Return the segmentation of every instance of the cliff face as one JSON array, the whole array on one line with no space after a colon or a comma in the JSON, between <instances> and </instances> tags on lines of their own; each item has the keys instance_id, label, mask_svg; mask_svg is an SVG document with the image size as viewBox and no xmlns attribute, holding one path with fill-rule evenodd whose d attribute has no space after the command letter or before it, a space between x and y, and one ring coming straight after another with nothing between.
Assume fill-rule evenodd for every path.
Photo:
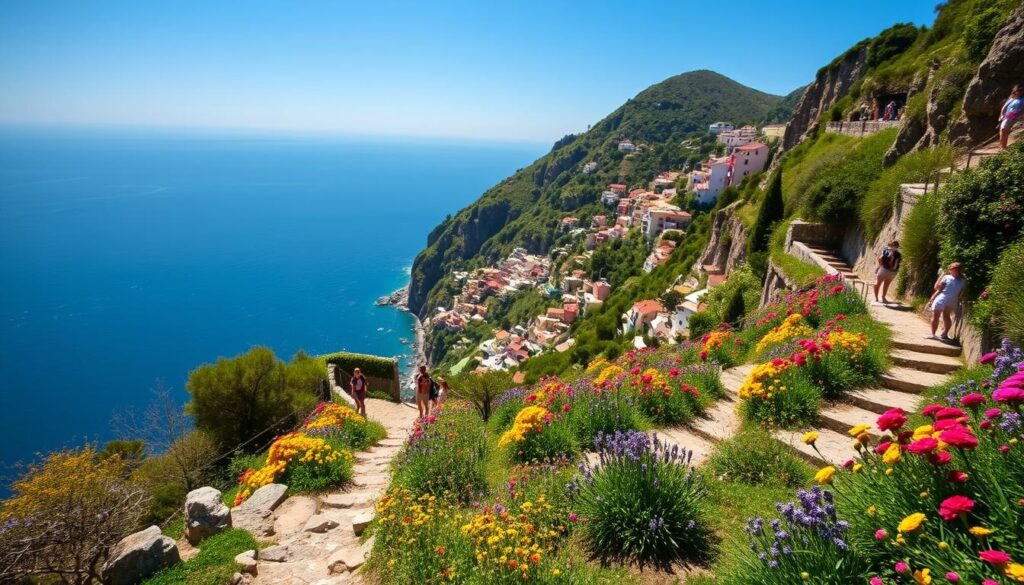
<instances>
[{"instance_id":1,"label":"cliff face","mask_svg":"<svg viewBox=\"0 0 1024 585\"><path fill-rule=\"evenodd\" d=\"M736 209L744 202L738 201L722 209L717 212L713 221L710 238L708 243L698 262L702 266L714 267L715 271L728 275L746 258L746 244L748 237L748 231L746 227L735 213Z\"/></svg>"},{"instance_id":2,"label":"cliff face","mask_svg":"<svg viewBox=\"0 0 1024 585\"><path fill-rule=\"evenodd\" d=\"M831 109L834 104L850 90L851 86L861 79L866 69L868 50L866 44L853 48L827 67L819 71L814 82L806 89L795 110L786 130L783 141L783 148L788 149L798 144L816 128L821 114Z\"/></svg>"},{"instance_id":3,"label":"cliff face","mask_svg":"<svg viewBox=\"0 0 1024 585\"><path fill-rule=\"evenodd\" d=\"M959 146L975 146L987 141L995 135L999 111L1014 84L1024 84L1024 3L1011 16L997 34L987 54L967 88L960 116L950 128L950 141Z\"/></svg>"}]
</instances>

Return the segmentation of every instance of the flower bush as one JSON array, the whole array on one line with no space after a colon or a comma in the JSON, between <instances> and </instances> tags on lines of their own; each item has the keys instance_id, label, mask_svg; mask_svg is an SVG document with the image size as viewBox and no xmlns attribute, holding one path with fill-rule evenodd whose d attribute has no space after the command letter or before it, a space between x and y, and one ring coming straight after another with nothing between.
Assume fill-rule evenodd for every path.
<instances>
[{"instance_id":1,"label":"flower bush","mask_svg":"<svg viewBox=\"0 0 1024 585\"><path fill-rule=\"evenodd\" d=\"M511 428L499 438L499 446L508 447L512 458L521 462L538 461L546 458L563 456L578 453L579 447L564 412L557 414L540 405L530 405L523 408L516 416ZM535 401L544 401L543 397ZM562 406L570 406L567 402Z\"/></svg>"},{"instance_id":2,"label":"flower bush","mask_svg":"<svg viewBox=\"0 0 1024 585\"><path fill-rule=\"evenodd\" d=\"M644 430L650 426L649 420L642 414L636 398L632 393L613 389L603 389L590 387L575 392L571 408L567 411L570 424L574 435L580 444L591 444L600 432L605 434L628 430Z\"/></svg>"},{"instance_id":3,"label":"flower bush","mask_svg":"<svg viewBox=\"0 0 1024 585\"><path fill-rule=\"evenodd\" d=\"M758 354L762 353L767 347L778 344L785 341L801 337L807 337L813 334L813 329L804 323L804 318L802 314L798 313L794 313L787 316L779 326L773 328L758 341L755 350Z\"/></svg>"},{"instance_id":4,"label":"flower bush","mask_svg":"<svg viewBox=\"0 0 1024 585\"><path fill-rule=\"evenodd\" d=\"M691 453L674 445L670 450L653 435L631 431L598 437L594 444L600 461L595 465L585 462L580 465L580 474L567 486L580 533L592 553L603 559L616 559L665 565L681 559L698 559L706 556L708 534L704 520L701 516L701 505L706 493L702 480L690 465Z\"/></svg>"},{"instance_id":5,"label":"flower bush","mask_svg":"<svg viewBox=\"0 0 1024 585\"><path fill-rule=\"evenodd\" d=\"M724 389L719 378L719 367L706 365L678 366L669 367L666 372L652 367L635 374L628 382L632 391L636 393L642 412L655 423L665 425L673 425L687 422L703 412L710 403L724 394Z\"/></svg>"},{"instance_id":6,"label":"flower bush","mask_svg":"<svg viewBox=\"0 0 1024 585\"><path fill-rule=\"evenodd\" d=\"M258 469L251 468L245 471L239 479L241 488L236 494L234 505L241 504L259 488L278 481L287 484L290 492L319 491L329 487L343 484L351 480L354 459L348 451L343 449L335 449L324 439L310 436L301 431L287 434L276 439L270 446L263 466Z\"/></svg>"},{"instance_id":7,"label":"flower bush","mask_svg":"<svg viewBox=\"0 0 1024 585\"><path fill-rule=\"evenodd\" d=\"M387 436L386 429L379 423L368 420L346 405L330 402L325 402L319 404L303 422L302 427L307 435L324 439L335 448L346 448L350 450L362 450L371 446Z\"/></svg>"},{"instance_id":8,"label":"flower bush","mask_svg":"<svg viewBox=\"0 0 1024 585\"><path fill-rule=\"evenodd\" d=\"M743 362L746 351L744 346L745 340L723 325L721 329L709 333L703 336L700 341L701 347L699 354L700 360L714 362L724 367L731 367Z\"/></svg>"},{"instance_id":9,"label":"flower bush","mask_svg":"<svg viewBox=\"0 0 1024 585\"><path fill-rule=\"evenodd\" d=\"M450 400L428 417L417 420L407 443L395 458L392 481L392 485L407 489L414 494L446 495L461 501L470 501L486 488L484 468L487 446L484 424L470 404L455 400Z\"/></svg>"}]
</instances>

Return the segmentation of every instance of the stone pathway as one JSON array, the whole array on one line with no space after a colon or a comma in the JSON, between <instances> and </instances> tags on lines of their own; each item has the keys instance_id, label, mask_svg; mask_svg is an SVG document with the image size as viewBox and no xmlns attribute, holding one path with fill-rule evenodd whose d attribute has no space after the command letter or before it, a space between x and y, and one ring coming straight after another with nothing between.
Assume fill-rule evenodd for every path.
<instances>
[{"instance_id":1,"label":"stone pathway","mask_svg":"<svg viewBox=\"0 0 1024 585\"><path fill-rule=\"evenodd\" d=\"M908 307L897 305L869 305L870 315L893 330L893 345L890 355L891 366L881 377L877 387L857 390L847 394L843 401L828 405L822 409L818 426L814 428L819 434L816 444L817 451L802 442L802 435L807 429L796 431L776 431L775 437L815 465L839 464L853 457L852 440L846 431L859 424L870 424L877 434L876 420L878 415L893 407L899 407L909 412L918 407L919 393L948 379L948 375L961 367L960 348L937 341L924 339L930 332L929 325ZM812 247L812 251L850 280L856 280L856 276L845 262L827 250Z\"/></svg>"},{"instance_id":2,"label":"stone pathway","mask_svg":"<svg viewBox=\"0 0 1024 585\"><path fill-rule=\"evenodd\" d=\"M314 496L300 495L289 497L271 507L272 515L263 521L272 521L273 535L258 537L274 544L259 551L254 563L255 577L245 579L257 585L331 585L343 583L362 583L361 576L353 572L363 564L372 546L372 539L363 544L359 542L362 531L372 518L374 504L390 482L389 470L390 462L404 443L418 412L413 406L375 399L367 399L367 410L371 419L381 422L387 429L388 437L366 451L355 453L356 464L353 483L344 490Z\"/></svg>"}]
</instances>

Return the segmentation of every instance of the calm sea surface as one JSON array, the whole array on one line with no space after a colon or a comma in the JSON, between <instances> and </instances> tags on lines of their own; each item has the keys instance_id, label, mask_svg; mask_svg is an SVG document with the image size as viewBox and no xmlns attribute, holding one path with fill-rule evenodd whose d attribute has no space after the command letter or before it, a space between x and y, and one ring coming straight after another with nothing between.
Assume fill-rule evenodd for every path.
<instances>
[{"instance_id":1,"label":"calm sea surface","mask_svg":"<svg viewBox=\"0 0 1024 585\"><path fill-rule=\"evenodd\" d=\"M1 129L0 136L0 462L5 478L14 462L30 460L33 453L111 437L111 416L127 406L143 409L158 378L185 402L184 381L192 367L263 344L287 359L301 348L315 355L342 349L391 356L410 352L399 338L412 337L410 317L391 309L373 307L373 300L405 284L411 262L435 224L477 198L482 191L544 152L540 145L411 142L158 132Z\"/></svg>"}]
</instances>

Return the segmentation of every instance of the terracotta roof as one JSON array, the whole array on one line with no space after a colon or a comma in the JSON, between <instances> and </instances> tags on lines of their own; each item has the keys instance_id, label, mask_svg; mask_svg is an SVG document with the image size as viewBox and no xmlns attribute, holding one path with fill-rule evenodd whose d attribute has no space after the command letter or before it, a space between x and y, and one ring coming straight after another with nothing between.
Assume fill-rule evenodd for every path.
<instances>
[{"instance_id":1,"label":"terracotta roof","mask_svg":"<svg viewBox=\"0 0 1024 585\"><path fill-rule=\"evenodd\" d=\"M736 148L736 150L745 151L751 150L755 150L766 147L766 145L756 142L752 142L748 144L743 146L741 146Z\"/></svg>"},{"instance_id":2,"label":"terracotta roof","mask_svg":"<svg viewBox=\"0 0 1024 585\"><path fill-rule=\"evenodd\" d=\"M727 280L727 276L720 274L713 274L708 277L708 287L714 287L719 285Z\"/></svg>"},{"instance_id":3,"label":"terracotta roof","mask_svg":"<svg viewBox=\"0 0 1024 585\"><path fill-rule=\"evenodd\" d=\"M642 314L645 314L655 312L660 312L664 310L662 304L656 300L642 300L644 301L639 301L633 305L633 308Z\"/></svg>"}]
</instances>

